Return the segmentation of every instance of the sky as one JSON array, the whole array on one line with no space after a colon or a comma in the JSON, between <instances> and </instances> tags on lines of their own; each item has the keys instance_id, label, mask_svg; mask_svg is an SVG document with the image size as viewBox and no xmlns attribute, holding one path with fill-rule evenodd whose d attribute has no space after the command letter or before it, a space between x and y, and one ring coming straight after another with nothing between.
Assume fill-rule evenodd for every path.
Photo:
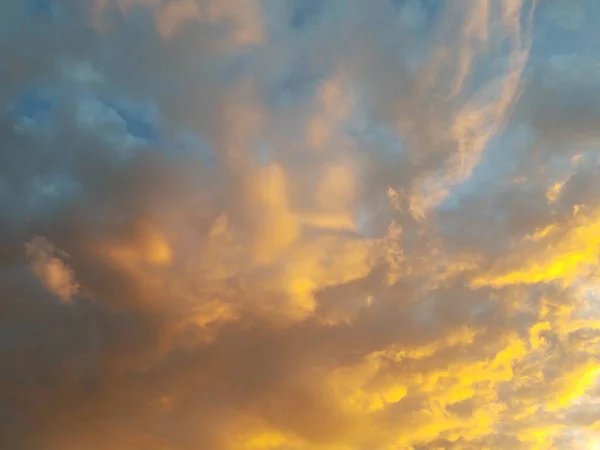
<instances>
[{"instance_id":1,"label":"sky","mask_svg":"<svg viewBox=\"0 0 600 450\"><path fill-rule=\"evenodd\" d=\"M600 4L594 0L17 0L0 3L0 449L17 450L585 450L600 449Z\"/></svg>"}]
</instances>

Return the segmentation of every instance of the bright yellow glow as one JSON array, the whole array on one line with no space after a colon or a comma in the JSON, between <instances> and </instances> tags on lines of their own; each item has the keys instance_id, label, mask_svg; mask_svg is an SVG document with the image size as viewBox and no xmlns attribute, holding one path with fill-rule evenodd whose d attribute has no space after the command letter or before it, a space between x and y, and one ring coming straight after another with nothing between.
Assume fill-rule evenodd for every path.
<instances>
[{"instance_id":1,"label":"bright yellow glow","mask_svg":"<svg viewBox=\"0 0 600 450\"><path fill-rule=\"evenodd\" d=\"M560 280L564 283L571 283L578 276L583 274L589 267L597 263L600 250L600 219L595 215L590 217L580 216L575 219L573 225L568 227L558 237L552 226L538 232L534 236L533 240L539 241L539 247L529 254L525 255L516 254L509 257L503 265L508 269L497 269L488 274L475 278L471 284L475 288L487 285L497 287L518 284L531 284L548 281Z\"/></svg>"}]
</instances>

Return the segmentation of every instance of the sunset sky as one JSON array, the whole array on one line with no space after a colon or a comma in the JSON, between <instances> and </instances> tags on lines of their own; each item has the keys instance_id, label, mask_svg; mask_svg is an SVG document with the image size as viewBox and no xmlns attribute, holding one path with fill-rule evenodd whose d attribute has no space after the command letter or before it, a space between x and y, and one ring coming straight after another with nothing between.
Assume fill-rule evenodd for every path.
<instances>
[{"instance_id":1,"label":"sunset sky","mask_svg":"<svg viewBox=\"0 0 600 450\"><path fill-rule=\"evenodd\" d=\"M599 450L600 446L600 6L599 0L0 0L0 450Z\"/></svg>"}]
</instances>

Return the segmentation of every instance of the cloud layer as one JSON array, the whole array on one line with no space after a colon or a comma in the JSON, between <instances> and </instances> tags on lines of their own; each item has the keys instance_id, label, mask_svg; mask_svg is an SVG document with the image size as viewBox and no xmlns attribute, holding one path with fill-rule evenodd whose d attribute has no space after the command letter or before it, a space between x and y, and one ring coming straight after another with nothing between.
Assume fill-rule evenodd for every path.
<instances>
[{"instance_id":1,"label":"cloud layer","mask_svg":"<svg viewBox=\"0 0 600 450\"><path fill-rule=\"evenodd\" d=\"M0 447L12 450L207 450L590 449L600 445L600 270L600 159L598 151L600 104L599 8L595 1L529 0L327 0L30 0L0 5L0 361Z\"/></svg>"}]
</instances>

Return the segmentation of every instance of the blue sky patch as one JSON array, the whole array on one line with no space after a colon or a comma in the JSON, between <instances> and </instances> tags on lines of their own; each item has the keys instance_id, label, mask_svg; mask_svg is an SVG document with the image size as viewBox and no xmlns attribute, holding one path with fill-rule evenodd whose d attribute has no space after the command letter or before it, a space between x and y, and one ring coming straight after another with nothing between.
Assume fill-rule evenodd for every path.
<instances>
[{"instance_id":1,"label":"blue sky patch","mask_svg":"<svg viewBox=\"0 0 600 450\"><path fill-rule=\"evenodd\" d=\"M116 112L126 124L126 128L128 133L137 138L143 139L157 144L161 139L161 134L157 123L152 121L144 114L142 112L113 103L109 103L108 106Z\"/></svg>"},{"instance_id":2,"label":"blue sky patch","mask_svg":"<svg viewBox=\"0 0 600 450\"><path fill-rule=\"evenodd\" d=\"M12 108L14 113L17 117L24 118L35 121L41 120L45 118L50 114L53 105L49 99L35 89L24 91L17 99Z\"/></svg>"}]
</instances>

